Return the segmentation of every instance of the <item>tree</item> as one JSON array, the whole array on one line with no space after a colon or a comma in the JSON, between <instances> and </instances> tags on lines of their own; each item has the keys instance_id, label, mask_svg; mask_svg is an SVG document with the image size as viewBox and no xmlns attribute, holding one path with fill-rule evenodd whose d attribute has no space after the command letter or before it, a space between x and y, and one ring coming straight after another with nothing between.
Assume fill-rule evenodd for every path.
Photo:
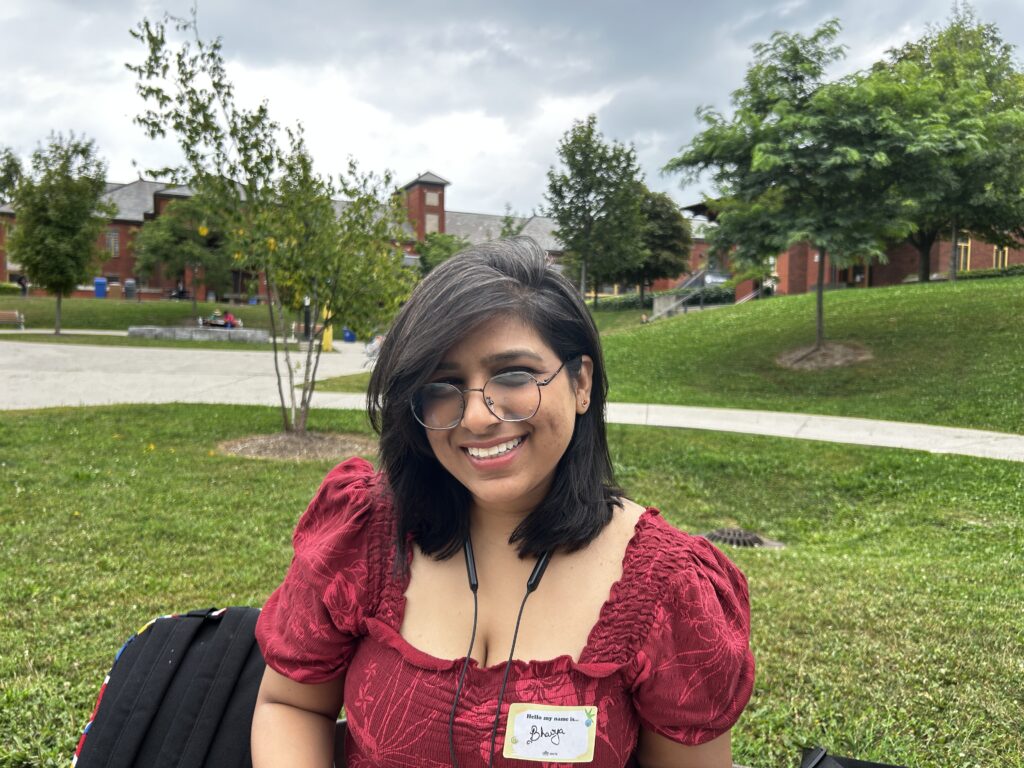
<instances>
[{"instance_id":1,"label":"tree","mask_svg":"<svg viewBox=\"0 0 1024 768\"><path fill-rule=\"evenodd\" d=\"M452 256L470 245L469 241L462 237L445 233L431 233L425 236L425 240L416 247L420 258L420 267L421 275L425 276L435 267Z\"/></svg>"},{"instance_id":2,"label":"tree","mask_svg":"<svg viewBox=\"0 0 1024 768\"><path fill-rule=\"evenodd\" d=\"M644 186L634 150L615 141L607 144L598 130L596 115L591 115L584 121L576 121L559 143L558 152L562 165L561 169L550 168L548 172L548 213L556 220L558 237L565 246L568 267L578 270L581 293L585 293L588 282L593 287L595 298L600 284L639 264L645 256L643 240L644 218L641 210L644 197Z\"/></svg>"},{"instance_id":3,"label":"tree","mask_svg":"<svg viewBox=\"0 0 1024 768\"><path fill-rule=\"evenodd\" d=\"M31 158L31 170L20 178L15 187L13 201L17 224L9 238L8 249L12 259L18 261L31 282L56 295L55 335L61 332L62 299L91 276L100 254L98 239L114 212L113 207L104 201L106 164L97 156L95 142L71 135L52 134L47 145L34 151Z\"/></svg>"},{"instance_id":4,"label":"tree","mask_svg":"<svg viewBox=\"0 0 1024 768\"><path fill-rule=\"evenodd\" d=\"M415 280L414 272L404 267L399 243L407 213L399 197L393 194L392 176L360 172L353 159L335 183L318 175L300 135L292 134L292 150L283 159L283 173L277 184L277 203L267 230L276 232L268 246L272 256L264 265L269 282L276 286L273 317L281 324L280 333L285 334L286 310L297 311L308 302L312 317L322 320L313 338L321 341L323 330L340 321L364 337L380 323L382 317L392 317L409 294ZM323 345L309 344L303 359L293 366L290 351L285 345L283 352L286 363L290 423L295 431L305 431ZM337 212L331 196L337 191L347 198ZM302 371L298 400L294 373Z\"/></svg>"},{"instance_id":5,"label":"tree","mask_svg":"<svg viewBox=\"0 0 1024 768\"><path fill-rule=\"evenodd\" d=\"M894 194L886 171L895 155L916 151L899 124L879 118L872 110L875 95L858 74L837 82L825 81L827 67L842 57L845 50L834 42L840 28L837 20L829 20L809 36L776 32L767 43L757 44L742 88L733 93L734 113L730 120L707 108L698 113L707 127L666 166L666 171L685 172L694 178L703 171L711 171L720 195L709 203L718 213L718 225L712 237L717 252L730 251L730 260L742 266L763 265L767 260L796 243L807 242L818 250L815 352L824 346L824 297L825 255L837 266L885 258L884 244L909 232L908 205Z\"/></svg>"},{"instance_id":6,"label":"tree","mask_svg":"<svg viewBox=\"0 0 1024 768\"><path fill-rule=\"evenodd\" d=\"M504 238L514 237L521 234L529 220L521 215L514 211L510 203L506 202L499 237Z\"/></svg>"},{"instance_id":7,"label":"tree","mask_svg":"<svg viewBox=\"0 0 1024 768\"><path fill-rule=\"evenodd\" d=\"M192 286L205 285L221 293L229 278L231 266L230 256L227 252L223 225L216 221L216 211L199 195L172 201L160 216L144 224L134 241L137 268L141 276L148 277L163 268L165 274L176 275L190 272ZM192 294L193 316L198 317L196 292L194 288Z\"/></svg>"},{"instance_id":8,"label":"tree","mask_svg":"<svg viewBox=\"0 0 1024 768\"><path fill-rule=\"evenodd\" d=\"M13 193L22 174L22 167L20 159L9 147L0 148L0 203L7 202Z\"/></svg>"},{"instance_id":9,"label":"tree","mask_svg":"<svg viewBox=\"0 0 1024 768\"><path fill-rule=\"evenodd\" d=\"M872 88L897 90L901 98L890 103L893 117L921 138L922 150L907 158L906 168L893 168L893 182L914 206L912 217L914 227L907 239L919 252L919 280L930 280L932 244L951 231L951 274L955 276L956 230L965 230L997 245L1015 245L1021 236L1020 226L1024 219L1024 159L1019 149L1024 143L1024 76L1015 64L1012 46L1003 41L996 26L980 22L969 5L957 4L945 26L931 30L920 39L893 50L873 68L869 80Z\"/></svg>"},{"instance_id":10,"label":"tree","mask_svg":"<svg viewBox=\"0 0 1024 768\"><path fill-rule=\"evenodd\" d=\"M620 276L623 281L638 284L642 306L646 287L657 279L677 276L688 269L692 235L689 223L680 211L678 206L668 195L645 189L642 211L644 216L643 240L646 257L632 269L624 270Z\"/></svg>"},{"instance_id":11,"label":"tree","mask_svg":"<svg viewBox=\"0 0 1024 768\"><path fill-rule=\"evenodd\" d=\"M304 431L313 391L320 347L314 359L307 355L300 402L296 405L294 388L283 383L293 383L295 371L288 346L277 343L287 332L286 312L308 296L327 324L350 313L366 328L387 322L411 287L411 277L402 267L402 254L395 244L401 237L387 176L362 175L353 161L338 183L342 193L353 195L337 216L331 196L336 186L315 173L300 131L287 131L288 147L279 145L279 126L271 119L266 102L251 110L237 106L224 62L221 41L201 39L195 9L189 18L166 17L157 23L144 19L131 33L148 51L143 63L126 65L137 76L137 91L149 107L135 119L154 140L173 133L184 156L184 164L154 172L197 190L224 218L225 242L235 268L260 273L266 278L269 317L284 430Z\"/></svg>"}]
</instances>

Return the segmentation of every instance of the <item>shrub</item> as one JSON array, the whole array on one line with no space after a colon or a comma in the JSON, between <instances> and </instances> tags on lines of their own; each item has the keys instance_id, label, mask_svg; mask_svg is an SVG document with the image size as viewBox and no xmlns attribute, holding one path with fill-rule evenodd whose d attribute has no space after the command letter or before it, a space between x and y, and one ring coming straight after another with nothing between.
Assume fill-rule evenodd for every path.
<instances>
[{"instance_id":1,"label":"shrub","mask_svg":"<svg viewBox=\"0 0 1024 768\"><path fill-rule=\"evenodd\" d=\"M957 279L969 280L970 279L981 279L1007 277L1017 277L1024 276L1024 264L1018 264L999 269L986 269L967 271L957 273Z\"/></svg>"},{"instance_id":2,"label":"shrub","mask_svg":"<svg viewBox=\"0 0 1024 768\"><path fill-rule=\"evenodd\" d=\"M0 296L7 295L19 295L21 291L19 286L14 283L7 282L5 283L0 283Z\"/></svg>"},{"instance_id":3,"label":"shrub","mask_svg":"<svg viewBox=\"0 0 1024 768\"><path fill-rule=\"evenodd\" d=\"M639 293L632 293L600 298L597 304L598 309L606 311L621 311L641 309L652 309L654 297L658 296L691 294L697 292L694 288L684 291L672 290L646 293L642 306ZM712 285L704 287L704 304L713 304L733 303L735 299L735 288L724 285ZM593 300L587 300L588 307L594 308ZM691 302L698 304L699 300L695 295Z\"/></svg>"}]
</instances>

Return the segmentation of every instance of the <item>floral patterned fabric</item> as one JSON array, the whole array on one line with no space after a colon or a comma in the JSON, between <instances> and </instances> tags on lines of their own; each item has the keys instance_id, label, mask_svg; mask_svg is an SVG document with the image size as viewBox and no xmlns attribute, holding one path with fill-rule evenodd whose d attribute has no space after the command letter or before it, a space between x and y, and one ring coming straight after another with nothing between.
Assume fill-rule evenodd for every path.
<instances>
[{"instance_id":1,"label":"floral patterned fabric","mask_svg":"<svg viewBox=\"0 0 1024 768\"><path fill-rule=\"evenodd\" d=\"M704 539L686 535L665 522L654 508L641 515L624 557L622 577L613 587L578 661L566 656L544 661L513 661L499 723L494 765L523 767L522 761L501 757L508 706L514 702L596 707L598 731L593 768L620 768L631 764L640 726L680 743L696 746L731 729L751 695L755 664L749 646L749 599L745 576L716 548ZM269 666L298 683L320 683L345 675L348 765L352 768L449 767L448 720L463 659L442 660L417 650L400 636L409 573L395 576L394 515L371 464L354 458L332 469L293 534L295 555L285 580L268 600L257 625L257 638ZM491 732L505 663L482 669L471 659L453 730L461 768L487 766Z\"/></svg>"}]
</instances>

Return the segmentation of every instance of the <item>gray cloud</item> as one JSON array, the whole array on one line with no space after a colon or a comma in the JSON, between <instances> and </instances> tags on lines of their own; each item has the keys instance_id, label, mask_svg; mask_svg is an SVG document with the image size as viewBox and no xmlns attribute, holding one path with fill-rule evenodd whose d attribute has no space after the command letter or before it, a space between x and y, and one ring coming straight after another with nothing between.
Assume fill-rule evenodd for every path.
<instances>
[{"instance_id":1,"label":"gray cloud","mask_svg":"<svg viewBox=\"0 0 1024 768\"><path fill-rule=\"evenodd\" d=\"M229 61L256 80L246 90L277 105L289 104L288 119L301 119L320 141L314 148L334 169L356 146L369 162L394 166L400 178L429 168L454 179L448 200L467 210L499 210L506 199L522 211L540 204L559 136L590 107L596 109L605 135L635 144L650 184L686 201L697 196L698 188L678 189L678 179L660 177L660 168L698 129L693 111L702 104L728 112L730 92L741 84L752 45L779 29L808 32L827 17L839 16L850 55L837 72L865 67L888 47L920 35L928 23L940 23L949 15L949 0L899 0L867 4L850 0L724 0L710 5L671 0L634 4L604 0L486 4L471 0L445 0L432 4L396 0L384 3L299 0L285 7L275 0L206 0L199 10L203 36L222 36ZM147 142L131 119L141 106L123 61L142 58L144 51L127 33L144 16L157 19L165 9L185 15L193 0L166 0L166 6L144 0L7 0L0 12L0 68L5 74L5 105L0 117L0 141L26 152L52 129L84 131L98 138L117 178L132 173L130 157L149 167L165 161L174 150ZM459 125L457 115L483 115L480 131L499 130L504 139L489 152L422 131ZM1020 0L977 0L980 18L997 23L1007 41L1022 43ZM270 75L282 71L303 80L292 87L316 88L325 72L334 73L329 90L314 91L301 105L290 105L288 87ZM550 125L551 114L564 113L563 125Z\"/></svg>"}]
</instances>

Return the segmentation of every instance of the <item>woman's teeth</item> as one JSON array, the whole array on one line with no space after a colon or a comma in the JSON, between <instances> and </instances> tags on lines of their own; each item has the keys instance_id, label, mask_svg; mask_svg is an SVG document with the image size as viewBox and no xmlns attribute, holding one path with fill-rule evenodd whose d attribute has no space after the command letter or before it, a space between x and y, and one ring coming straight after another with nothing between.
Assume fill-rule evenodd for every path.
<instances>
[{"instance_id":1,"label":"woman's teeth","mask_svg":"<svg viewBox=\"0 0 1024 768\"><path fill-rule=\"evenodd\" d=\"M467 447L466 450L470 456L478 459L495 457L501 455L510 451L519 445L523 440L522 436L509 441L486 448Z\"/></svg>"}]
</instances>

